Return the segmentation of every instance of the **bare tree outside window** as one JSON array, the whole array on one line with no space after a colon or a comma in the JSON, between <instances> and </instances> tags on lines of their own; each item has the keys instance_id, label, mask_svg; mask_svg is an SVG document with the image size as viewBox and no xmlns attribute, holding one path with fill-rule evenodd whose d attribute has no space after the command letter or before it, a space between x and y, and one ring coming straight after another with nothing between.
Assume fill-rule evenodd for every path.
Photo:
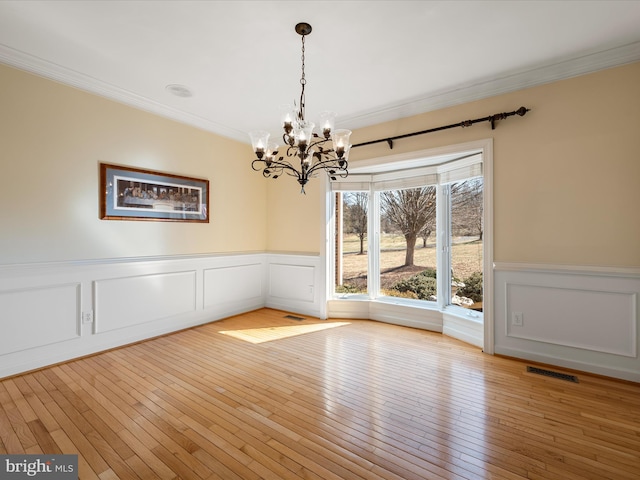
<instances>
[{"instance_id":1,"label":"bare tree outside window","mask_svg":"<svg viewBox=\"0 0 640 480\"><path fill-rule=\"evenodd\" d=\"M335 248L340 252L336 259L336 293L343 294L367 294L368 272L367 239L368 220L368 208L369 196L367 192L345 191L337 195L341 221L338 226L339 230L337 234L340 245Z\"/></svg>"},{"instance_id":2,"label":"bare tree outside window","mask_svg":"<svg viewBox=\"0 0 640 480\"><path fill-rule=\"evenodd\" d=\"M414 258L416 242L419 236L430 223L435 223L436 209L436 186L431 186L418 188L387 191L381 193L381 204L382 214L391 225L404 236L406 243L406 250L404 266L414 266Z\"/></svg>"},{"instance_id":3,"label":"bare tree outside window","mask_svg":"<svg viewBox=\"0 0 640 480\"><path fill-rule=\"evenodd\" d=\"M427 244L428 240L432 233L436 228L436 222L434 217L428 221L420 232L419 236L422 240L422 248L427 248Z\"/></svg>"},{"instance_id":4,"label":"bare tree outside window","mask_svg":"<svg viewBox=\"0 0 640 480\"><path fill-rule=\"evenodd\" d=\"M455 183L451 185L451 264L453 276L452 289L452 303L461 306L481 311L483 307L483 198L484 183L482 178L478 177Z\"/></svg>"},{"instance_id":5,"label":"bare tree outside window","mask_svg":"<svg viewBox=\"0 0 640 480\"><path fill-rule=\"evenodd\" d=\"M477 236L481 242L483 238L483 182L482 178L476 178L457 183L452 185L452 229L454 233L459 236Z\"/></svg>"},{"instance_id":6,"label":"bare tree outside window","mask_svg":"<svg viewBox=\"0 0 640 480\"><path fill-rule=\"evenodd\" d=\"M364 246L367 233L368 221L368 193L364 192L345 192L344 195L343 211L344 232L350 234L355 234L358 238L360 242L360 255L364 255Z\"/></svg>"}]
</instances>

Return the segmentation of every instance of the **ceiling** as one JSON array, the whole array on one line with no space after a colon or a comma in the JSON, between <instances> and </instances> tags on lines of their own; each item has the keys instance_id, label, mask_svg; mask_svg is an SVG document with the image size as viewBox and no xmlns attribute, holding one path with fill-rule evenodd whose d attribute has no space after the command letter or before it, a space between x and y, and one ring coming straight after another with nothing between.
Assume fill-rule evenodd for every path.
<instances>
[{"instance_id":1,"label":"ceiling","mask_svg":"<svg viewBox=\"0 0 640 480\"><path fill-rule=\"evenodd\" d=\"M354 129L621 64L640 60L640 1L267 1L50 1L0 0L0 63L5 63L161 115L248 143L247 131L264 128L279 136L279 105L298 101L300 93L301 37L293 30L297 22L309 22L314 30L305 40L307 118L313 121L322 109L338 112L338 127ZM172 84L186 86L193 96L178 97L165 88Z\"/></svg>"}]
</instances>

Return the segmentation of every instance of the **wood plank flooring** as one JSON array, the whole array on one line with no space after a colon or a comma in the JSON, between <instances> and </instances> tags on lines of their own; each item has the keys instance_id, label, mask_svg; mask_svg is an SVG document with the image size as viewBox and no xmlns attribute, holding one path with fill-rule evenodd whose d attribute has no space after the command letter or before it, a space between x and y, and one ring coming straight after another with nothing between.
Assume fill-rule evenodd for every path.
<instances>
[{"instance_id":1,"label":"wood plank flooring","mask_svg":"<svg viewBox=\"0 0 640 480\"><path fill-rule=\"evenodd\" d=\"M633 480L640 479L640 385L577 373L579 384L528 373L523 362L482 354L478 349L439 334L369 321L295 320L285 318L285 312L265 309L0 381L0 453L78 453L80 479L313 479L320 480L371 479L375 480L474 479Z\"/></svg>"}]
</instances>

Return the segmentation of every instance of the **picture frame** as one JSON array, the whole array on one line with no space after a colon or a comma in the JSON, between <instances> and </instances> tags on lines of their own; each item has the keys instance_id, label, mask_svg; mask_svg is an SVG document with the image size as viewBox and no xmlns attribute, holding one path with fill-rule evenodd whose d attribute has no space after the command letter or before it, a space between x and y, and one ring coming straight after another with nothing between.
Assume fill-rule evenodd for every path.
<instances>
[{"instance_id":1,"label":"picture frame","mask_svg":"<svg viewBox=\"0 0 640 480\"><path fill-rule=\"evenodd\" d=\"M209 223L209 184L208 180L112 164L100 163L100 218L104 220L159 221L193 222Z\"/></svg>"}]
</instances>

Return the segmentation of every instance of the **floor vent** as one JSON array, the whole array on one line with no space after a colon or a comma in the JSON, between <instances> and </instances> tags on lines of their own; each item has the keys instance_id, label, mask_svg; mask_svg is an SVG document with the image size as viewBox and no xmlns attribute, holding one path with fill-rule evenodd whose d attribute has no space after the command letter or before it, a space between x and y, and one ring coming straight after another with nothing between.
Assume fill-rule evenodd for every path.
<instances>
[{"instance_id":1,"label":"floor vent","mask_svg":"<svg viewBox=\"0 0 640 480\"><path fill-rule=\"evenodd\" d=\"M292 315L285 315L284 318L290 319L298 321L300 321L305 320L303 319L305 318Z\"/></svg>"},{"instance_id":2,"label":"floor vent","mask_svg":"<svg viewBox=\"0 0 640 480\"><path fill-rule=\"evenodd\" d=\"M557 372L539 368L530 366L527 366L527 372L559 379L575 383L579 383L577 376Z\"/></svg>"}]
</instances>

